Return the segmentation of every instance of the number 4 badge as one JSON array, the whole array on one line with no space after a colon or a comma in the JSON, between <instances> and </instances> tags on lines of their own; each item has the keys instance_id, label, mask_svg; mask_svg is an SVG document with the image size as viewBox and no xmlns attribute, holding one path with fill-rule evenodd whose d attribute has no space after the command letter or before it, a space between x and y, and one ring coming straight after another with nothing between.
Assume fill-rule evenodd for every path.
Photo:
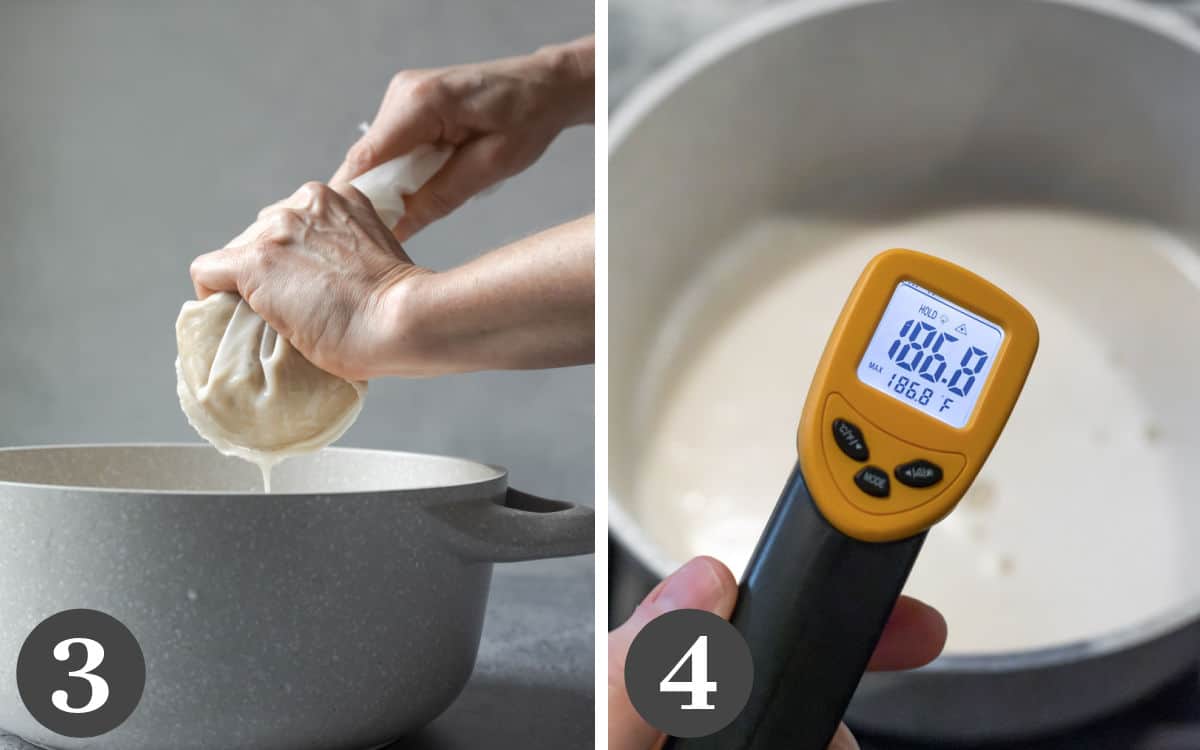
<instances>
[{"instance_id":1,"label":"number 4 badge","mask_svg":"<svg viewBox=\"0 0 1200 750\"><path fill-rule=\"evenodd\" d=\"M634 707L650 725L675 737L699 737L714 733L728 725L742 711L749 697L754 669L749 649L742 635L725 620L710 612L690 609L668 612L649 622L632 642L626 659L625 674L626 688Z\"/></svg>"}]
</instances>

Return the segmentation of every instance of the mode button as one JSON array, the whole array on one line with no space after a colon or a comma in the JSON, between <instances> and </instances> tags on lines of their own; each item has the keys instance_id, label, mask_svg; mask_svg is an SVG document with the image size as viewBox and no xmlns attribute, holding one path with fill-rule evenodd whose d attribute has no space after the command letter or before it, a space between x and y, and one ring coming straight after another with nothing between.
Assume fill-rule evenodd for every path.
<instances>
[{"instance_id":1,"label":"mode button","mask_svg":"<svg viewBox=\"0 0 1200 750\"><path fill-rule=\"evenodd\" d=\"M869 466L859 471L853 478L859 489L868 495L878 498L887 498L890 492L890 484L888 476L885 471L875 466Z\"/></svg>"}]
</instances>

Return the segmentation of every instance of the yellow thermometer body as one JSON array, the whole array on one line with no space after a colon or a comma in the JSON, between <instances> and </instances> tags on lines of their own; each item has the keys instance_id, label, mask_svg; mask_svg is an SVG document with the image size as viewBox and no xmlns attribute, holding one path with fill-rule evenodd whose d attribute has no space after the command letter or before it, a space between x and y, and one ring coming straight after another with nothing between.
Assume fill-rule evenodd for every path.
<instances>
[{"instance_id":1,"label":"yellow thermometer body","mask_svg":"<svg viewBox=\"0 0 1200 750\"><path fill-rule=\"evenodd\" d=\"M925 530L949 513L971 484L1002 431L1026 379L1038 347L1038 331L1033 316L1011 296L976 274L937 257L897 248L876 256L862 273L836 323L810 387L797 434L799 462L816 505L831 524L850 537L873 542L901 539Z\"/></svg>"},{"instance_id":2,"label":"yellow thermometer body","mask_svg":"<svg viewBox=\"0 0 1200 750\"><path fill-rule=\"evenodd\" d=\"M668 740L669 750L824 750L844 713L931 526L952 510L981 468L1007 420L1026 379L1038 346L1038 329L1030 313L1008 294L971 272L940 259L897 248L878 255L865 268L838 319L811 384L798 431L798 461L784 488L743 576L732 622L749 644L755 671L749 701L730 725L709 737Z\"/></svg>"}]
</instances>

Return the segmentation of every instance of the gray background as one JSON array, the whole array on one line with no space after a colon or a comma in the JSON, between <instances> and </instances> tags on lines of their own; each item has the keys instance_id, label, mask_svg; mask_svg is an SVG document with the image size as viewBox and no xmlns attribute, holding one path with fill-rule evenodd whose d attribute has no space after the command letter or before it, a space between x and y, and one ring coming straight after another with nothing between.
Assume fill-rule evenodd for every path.
<instances>
[{"instance_id":1,"label":"gray background","mask_svg":"<svg viewBox=\"0 0 1200 750\"><path fill-rule=\"evenodd\" d=\"M82 3L0 0L0 446L78 442L196 440L175 399L173 324L181 304L193 294L186 270L193 256L221 246L245 227L261 206L289 194L307 179L328 179L357 135L357 124L372 117L391 74L403 68L437 66L511 55L592 32L595 9L591 0L356 0L352 2ZM508 466L515 485L529 492L591 502L593 491L593 370L586 367L542 372L470 374L423 381L391 379L373 382L363 415L340 443L462 455ZM464 726L489 720L491 746L592 747L592 560L584 558L498 567L476 679L458 704L415 747L478 747ZM416 237L406 246L417 262L442 270L500 244L593 210L593 130L578 127L564 134L534 168ZM531 704L496 727L503 694Z\"/></svg>"}]
</instances>

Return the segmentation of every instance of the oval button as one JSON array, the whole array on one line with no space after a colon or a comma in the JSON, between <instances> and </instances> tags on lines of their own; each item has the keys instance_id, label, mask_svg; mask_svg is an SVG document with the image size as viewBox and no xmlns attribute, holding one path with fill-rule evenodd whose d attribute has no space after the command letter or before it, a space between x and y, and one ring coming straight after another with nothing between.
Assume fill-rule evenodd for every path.
<instances>
[{"instance_id":1,"label":"oval button","mask_svg":"<svg viewBox=\"0 0 1200 750\"><path fill-rule=\"evenodd\" d=\"M865 462L869 457L869 452L862 431L854 424L844 419L839 418L832 421L832 429L835 441L844 454L856 461Z\"/></svg>"},{"instance_id":2,"label":"oval button","mask_svg":"<svg viewBox=\"0 0 1200 750\"><path fill-rule=\"evenodd\" d=\"M854 477L854 481L861 491L873 497L880 498L886 498L890 493L890 484L889 479L885 471L875 466L868 466L857 473Z\"/></svg>"},{"instance_id":3,"label":"oval button","mask_svg":"<svg viewBox=\"0 0 1200 750\"><path fill-rule=\"evenodd\" d=\"M938 465L924 459L918 459L897 466L894 471L895 478L904 485L915 488L925 488L936 484L943 479L943 471Z\"/></svg>"}]
</instances>

